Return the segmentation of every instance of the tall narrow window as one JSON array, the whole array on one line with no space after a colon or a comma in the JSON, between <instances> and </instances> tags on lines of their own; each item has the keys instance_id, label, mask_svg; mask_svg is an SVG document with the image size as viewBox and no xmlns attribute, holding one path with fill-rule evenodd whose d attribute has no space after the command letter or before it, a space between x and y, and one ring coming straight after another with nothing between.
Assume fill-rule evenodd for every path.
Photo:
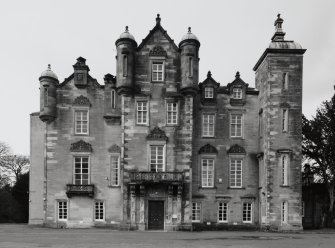
<instances>
[{"instance_id":1,"label":"tall narrow window","mask_svg":"<svg viewBox=\"0 0 335 248\"><path fill-rule=\"evenodd\" d=\"M203 136L206 137L214 137L215 119L215 115L213 114L204 114L203 117Z\"/></svg>"},{"instance_id":2,"label":"tall narrow window","mask_svg":"<svg viewBox=\"0 0 335 248\"><path fill-rule=\"evenodd\" d=\"M281 219L282 223L287 223L288 219L288 205L287 201L283 201L285 202L282 202L281 207Z\"/></svg>"},{"instance_id":3,"label":"tall narrow window","mask_svg":"<svg viewBox=\"0 0 335 248\"><path fill-rule=\"evenodd\" d=\"M123 55L123 76L126 77L127 77L128 73L128 59L127 55Z\"/></svg>"},{"instance_id":4,"label":"tall narrow window","mask_svg":"<svg viewBox=\"0 0 335 248\"><path fill-rule=\"evenodd\" d=\"M58 220L67 220L68 216L68 210L67 201L58 201Z\"/></svg>"},{"instance_id":5,"label":"tall narrow window","mask_svg":"<svg viewBox=\"0 0 335 248\"><path fill-rule=\"evenodd\" d=\"M262 111L259 115L259 136L262 137L263 135L263 127L264 129L263 124L263 116Z\"/></svg>"},{"instance_id":6,"label":"tall narrow window","mask_svg":"<svg viewBox=\"0 0 335 248\"><path fill-rule=\"evenodd\" d=\"M164 81L164 73L163 62L153 62L152 65L152 81Z\"/></svg>"},{"instance_id":7,"label":"tall narrow window","mask_svg":"<svg viewBox=\"0 0 335 248\"><path fill-rule=\"evenodd\" d=\"M242 186L242 159L231 158L230 161L230 187L233 188L241 188Z\"/></svg>"},{"instance_id":8,"label":"tall narrow window","mask_svg":"<svg viewBox=\"0 0 335 248\"><path fill-rule=\"evenodd\" d=\"M112 156L111 157L111 186L119 186L120 184L120 157L115 155L114 155Z\"/></svg>"},{"instance_id":9,"label":"tall narrow window","mask_svg":"<svg viewBox=\"0 0 335 248\"><path fill-rule=\"evenodd\" d=\"M189 57L189 77L192 77L193 75L193 57Z\"/></svg>"},{"instance_id":10,"label":"tall narrow window","mask_svg":"<svg viewBox=\"0 0 335 248\"><path fill-rule=\"evenodd\" d=\"M301 207L301 216L304 217L305 213L305 205L303 200L301 203L302 204Z\"/></svg>"},{"instance_id":11,"label":"tall narrow window","mask_svg":"<svg viewBox=\"0 0 335 248\"><path fill-rule=\"evenodd\" d=\"M282 112L282 130L283 132L287 132L288 130L288 109L283 109Z\"/></svg>"},{"instance_id":12,"label":"tall narrow window","mask_svg":"<svg viewBox=\"0 0 335 248\"><path fill-rule=\"evenodd\" d=\"M201 161L202 165L201 167L202 173L202 187L214 187L214 159L202 159Z\"/></svg>"},{"instance_id":13,"label":"tall narrow window","mask_svg":"<svg viewBox=\"0 0 335 248\"><path fill-rule=\"evenodd\" d=\"M167 124L173 125L178 123L178 104L176 103L167 103Z\"/></svg>"},{"instance_id":14,"label":"tall narrow window","mask_svg":"<svg viewBox=\"0 0 335 248\"><path fill-rule=\"evenodd\" d=\"M283 186L287 186L288 184L288 163L289 158L288 154L283 154L281 157L282 174L282 184Z\"/></svg>"},{"instance_id":15,"label":"tall narrow window","mask_svg":"<svg viewBox=\"0 0 335 248\"><path fill-rule=\"evenodd\" d=\"M44 87L44 107L47 107L48 105L48 88L46 87Z\"/></svg>"},{"instance_id":16,"label":"tall narrow window","mask_svg":"<svg viewBox=\"0 0 335 248\"><path fill-rule=\"evenodd\" d=\"M223 202L219 203L218 208L218 221L220 222L227 223L228 221L228 203L221 203Z\"/></svg>"},{"instance_id":17,"label":"tall narrow window","mask_svg":"<svg viewBox=\"0 0 335 248\"><path fill-rule=\"evenodd\" d=\"M147 124L148 122L148 102L146 101L139 101L141 102L137 102L137 124Z\"/></svg>"},{"instance_id":18,"label":"tall narrow window","mask_svg":"<svg viewBox=\"0 0 335 248\"><path fill-rule=\"evenodd\" d=\"M192 222L200 222L201 220L201 203L197 202L193 202L192 205Z\"/></svg>"},{"instance_id":19,"label":"tall narrow window","mask_svg":"<svg viewBox=\"0 0 335 248\"><path fill-rule=\"evenodd\" d=\"M242 89L240 88L233 88L233 99L242 99Z\"/></svg>"},{"instance_id":20,"label":"tall narrow window","mask_svg":"<svg viewBox=\"0 0 335 248\"><path fill-rule=\"evenodd\" d=\"M242 219L243 223L252 223L252 211L253 211L252 207L252 203L243 203L243 215Z\"/></svg>"},{"instance_id":21,"label":"tall narrow window","mask_svg":"<svg viewBox=\"0 0 335 248\"><path fill-rule=\"evenodd\" d=\"M75 134L88 134L89 129L89 125L88 110L75 110Z\"/></svg>"},{"instance_id":22,"label":"tall narrow window","mask_svg":"<svg viewBox=\"0 0 335 248\"><path fill-rule=\"evenodd\" d=\"M243 126L242 124L243 118L241 114L232 114L231 117L231 137L242 137L242 130Z\"/></svg>"},{"instance_id":23,"label":"tall narrow window","mask_svg":"<svg viewBox=\"0 0 335 248\"><path fill-rule=\"evenodd\" d=\"M114 89L112 90L111 91L111 105L112 109L115 109L116 107L116 93Z\"/></svg>"},{"instance_id":24,"label":"tall narrow window","mask_svg":"<svg viewBox=\"0 0 335 248\"><path fill-rule=\"evenodd\" d=\"M205 87L205 98L210 99L214 97L214 89L211 87Z\"/></svg>"},{"instance_id":25,"label":"tall narrow window","mask_svg":"<svg viewBox=\"0 0 335 248\"><path fill-rule=\"evenodd\" d=\"M160 172L164 171L164 146L162 145L151 145L150 148L150 170L153 172Z\"/></svg>"},{"instance_id":26,"label":"tall narrow window","mask_svg":"<svg viewBox=\"0 0 335 248\"><path fill-rule=\"evenodd\" d=\"M283 89L287 90L288 89L289 77L289 73L284 73L283 82Z\"/></svg>"},{"instance_id":27,"label":"tall narrow window","mask_svg":"<svg viewBox=\"0 0 335 248\"><path fill-rule=\"evenodd\" d=\"M95 221L103 221L104 219L104 202L100 200L96 200L98 201L95 201Z\"/></svg>"},{"instance_id":28,"label":"tall narrow window","mask_svg":"<svg viewBox=\"0 0 335 248\"><path fill-rule=\"evenodd\" d=\"M81 157L75 157L74 160L74 184L79 185L88 185L89 183L89 157L83 156L84 157L79 156Z\"/></svg>"}]
</instances>

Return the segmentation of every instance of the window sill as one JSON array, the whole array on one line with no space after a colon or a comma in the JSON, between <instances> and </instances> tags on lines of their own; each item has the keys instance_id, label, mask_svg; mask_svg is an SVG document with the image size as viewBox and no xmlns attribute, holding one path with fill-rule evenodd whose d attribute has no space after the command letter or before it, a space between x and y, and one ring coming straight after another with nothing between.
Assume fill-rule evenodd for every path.
<instances>
[{"instance_id":1,"label":"window sill","mask_svg":"<svg viewBox=\"0 0 335 248\"><path fill-rule=\"evenodd\" d=\"M109 185L108 188L121 188L121 185Z\"/></svg>"},{"instance_id":2,"label":"window sill","mask_svg":"<svg viewBox=\"0 0 335 248\"><path fill-rule=\"evenodd\" d=\"M228 189L233 190L245 190L245 187L228 187Z\"/></svg>"},{"instance_id":3,"label":"window sill","mask_svg":"<svg viewBox=\"0 0 335 248\"><path fill-rule=\"evenodd\" d=\"M89 136L89 133L83 134L79 133L81 134L77 133L74 133L75 136Z\"/></svg>"},{"instance_id":4,"label":"window sill","mask_svg":"<svg viewBox=\"0 0 335 248\"><path fill-rule=\"evenodd\" d=\"M230 139L245 139L241 136L232 137L231 135Z\"/></svg>"},{"instance_id":5,"label":"window sill","mask_svg":"<svg viewBox=\"0 0 335 248\"><path fill-rule=\"evenodd\" d=\"M136 126L141 126L146 127L150 125L148 123L144 124L140 123L141 124L137 123L136 122Z\"/></svg>"},{"instance_id":6,"label":"window sill","mask_svg":"<svg viewBox=\"0 0 335 248\"><path fill-rule=\"evenodd\" d=\"M217 187L215 186L211 187L207 187L199 186L199 189L206 190L210 190L217 189Z\"/></svg>"},{"instance_id":7,"label":"window sill","mask_svg":"<svg viewBox=\"0 0 335 248\"><path fill-rule=\"evenodd\" d=\"M202 136L202 138L207 139L215 139L217 137L213 136Z\"/></svg>"},{"instance_id":8,"label":"window sill","mask_svg":"<svg viewBox=\"0 0 335 248\"><path fill-rule=\"evenodd\" d=\"M178 123L174 124L166 124L166 127L175 127L179 125Z\"/></svg>"}]
</instances>

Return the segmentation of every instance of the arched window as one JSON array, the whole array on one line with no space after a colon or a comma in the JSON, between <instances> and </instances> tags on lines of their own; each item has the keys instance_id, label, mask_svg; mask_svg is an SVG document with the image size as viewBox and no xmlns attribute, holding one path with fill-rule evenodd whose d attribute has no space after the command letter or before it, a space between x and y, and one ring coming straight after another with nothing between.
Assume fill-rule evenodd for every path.
<instances>
[{"instance_id":1,"label":"arched window","mask_svg":"<svg viewBox=\"0 0 335 248\"><path fill-rule=\"evenodd\" d=\"M193 57L189 57L189 77L192 77L193 75Z\"/></svg>"},{"instance_id":2,"label":"arched window","mask_svg":"<svg viewBox=\"0 0 335 248\"><path fill-rule=\"evenodd\" d=\"M114 89L112 90L111 91L111 105L112 109L115 109L116 107L116 93Z\"/></svg>"},{"instance_id":3,"label":"arched window","mask_svg":"<svg viewBox=\"0 0 335 248\"><path fill-rule=\"evenodd\" d=\"M123 58L123 76L126 77L127 76L128 64L128 60L127 55L124 55Z\"/></svg>"},{"instance_id":4,"label":"arched window","mask_svg":"<svg viewBox=\"0 0 335 248\"><path fill-rule=\"evenodd\" d=\"M44 107L47 107L48 105L48 87L44 87Z\"/></svg>"}]
</instances>

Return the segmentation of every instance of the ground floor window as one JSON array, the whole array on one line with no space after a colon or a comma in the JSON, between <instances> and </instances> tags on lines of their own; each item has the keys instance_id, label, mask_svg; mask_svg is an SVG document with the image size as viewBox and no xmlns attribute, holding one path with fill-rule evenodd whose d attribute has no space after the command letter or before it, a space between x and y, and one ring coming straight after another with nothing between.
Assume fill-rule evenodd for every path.
<instances>
[{"instance_id":1,"label":"ground floor window","mask_svg":"<svg viewBox=\"0 0 335 248\"><path fill-rule=\"evenodd\" d=\"M252 203L243 203L243 220L242 218L243 223L252 223Z\"/></svg>"},{"instance_id":2,"label":"ground floor window","mask_svg":"<svg viewBox=\"0 0 335 248\"><path fill-rule=\"evenodd\" d=\"M219 222L228 222L228 203L219 203L218 210L218 218Z\"/></svg>"},{"instance_id":3,"label":"ground floor window","mask_svg":"<svg viewBox=\"0 0 335 248\"><path fill-rule=\"evenodd\" d=\"M287 223L288 217L288 205L287 201L283 201L285 202L282 202L281 211L282 209L281 214L281 219L282 223Z\"/></svg>"},{"instance_id":4,"label":"ground floor window","mask_svg":"<svg viewBox=\"0 0 335 248\"><path fill-rule=\"evenodd\" d=\"M95 220L98 221L103 221L104 219L104 202L102 201L95 201Z\"/></svg>"},{"instance_id":5,"label":"ground floor window","mask_svg":"<svg viewBox=\"0 0 335 248\"><path fill-rule=\"evenodd\" d=\"M193 202L192 205L192 222L200 222L201 218L201 203L197 202Z\"/></svg>"},{"instance_id":6,"label":"ground floor window","mask_svg":"<svg viewBox=\"0 0 335 248\"><path fill-rule=\"evenodd\" d=\"M68 208L67 201L58 201L58 220L67 220L68 214Z\"/></svg>"}]
</instances>

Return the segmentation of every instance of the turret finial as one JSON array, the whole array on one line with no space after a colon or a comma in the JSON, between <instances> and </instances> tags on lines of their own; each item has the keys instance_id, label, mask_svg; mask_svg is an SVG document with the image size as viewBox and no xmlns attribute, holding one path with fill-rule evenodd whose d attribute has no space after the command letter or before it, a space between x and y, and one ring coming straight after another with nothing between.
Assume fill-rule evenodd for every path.
<instances>
[{"instance_id":1,"label":"turret finial","mask_svg":"<svg viewBox=\"0 0 335 248\"><path fill-rule=\"evenodd\" d=\"M129 32L128 26L125 27L125 32Z\"/></svg>"},{"instance_id":2,"label":"turret finial","mask_svg":"<svg viewBox=\"0 0 335 248\"><path fill-rule=\"evenodd\" d=\"M282 29L282 24L284 20L280 17L280 13L279 15L278 13L277 18L274 23L275 29L275 33L272 38L272 41L283 41L284 39L285 34Z\"/></svg>"},{"instance_id":3,"label":"turret finial","mask_svg":"<svg viewBox=\"0 0 335 248\"><path fill-rule=\"evenodd\" d=\"M240 78L240 74L239 71L237 71L235 77L236 78Z\"/></svg>"},{"instance_id":4,"label":"turret finial","mask_svg":"<svg viewBox=\"0 0 335 248\"><path fill-rule=\"evenodd\" d=\"M160 14L157 14L156 20L156 24L160 24L161 21Z\"/></svg>"},{"instance_id":5,"label":"turret finial","mask_svg":"<svg viewBox=\"0 0 335 248\"><path fill-rule=\"evenodd\" d=\"M48 69L51 70L51 66L52 65L48 64Z\"/></svg>"},{"instance_id":6,"label":"turret finial","mask_svg":"<svg viewBox=\"0 0 335 248\"><path fill-rule=\"evenodd\" d=\"M191 27L188 27L188 33L191 33Z\"/></svg>"},{"instance_id":7,"label":"turret finial","mask_svg":"<svg viewBox=\"0 0 335 248\"><path fill-rule=\"evenodd\" d=\"M211 78L212 74L211 71L208 71L207 76L207 78Z\"/></svg>"}]
</instances>

